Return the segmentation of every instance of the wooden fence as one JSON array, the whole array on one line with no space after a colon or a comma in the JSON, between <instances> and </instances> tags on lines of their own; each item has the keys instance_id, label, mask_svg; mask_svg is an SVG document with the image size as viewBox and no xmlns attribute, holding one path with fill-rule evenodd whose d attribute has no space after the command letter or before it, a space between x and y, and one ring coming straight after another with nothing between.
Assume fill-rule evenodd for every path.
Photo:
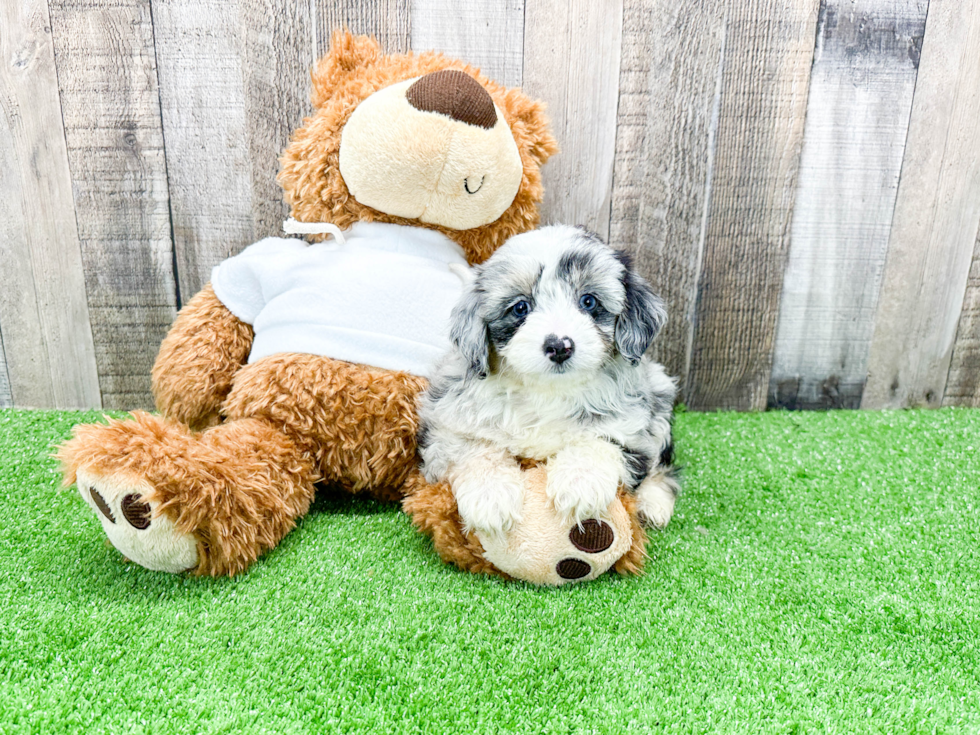
<instances>
[{"instance_id":1,"label":"wooden fence","mask_svg":"<svg viewBox=\"0 0 980 735\"><path fill-rule=\"evenodd\" d=\"M582 223L633 252L668 304L671 320L655 350L681 382L684 401L693 408L980 406L980 0L245 0L2 0L0 19L0 406L132 408L150 406L149 374L155 352L181 303L206 283L212 265L262 236L279 233L286 210L275 182L278 154L309 108L308 73L337 25L376 35L389 51L439 49L479 64L488 75L546 100L563 151L546 166L546 220Z\"/></svg>"}]
</instances>

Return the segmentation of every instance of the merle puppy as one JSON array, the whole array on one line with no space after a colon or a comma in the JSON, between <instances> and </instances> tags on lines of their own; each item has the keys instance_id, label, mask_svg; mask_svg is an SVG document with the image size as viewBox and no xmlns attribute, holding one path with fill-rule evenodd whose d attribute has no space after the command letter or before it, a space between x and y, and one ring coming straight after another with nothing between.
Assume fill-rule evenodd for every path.
<instances>
[{"instance_id":1,"label":"merle puppy","mask_svg":"<svg viewBox=\"0 0 980 735\"><path fill-rule=\"evenodd\" d=\"M452 314L451 339L454 348L443 360L421 401L419 445L426 480L450 482L466 529L496 534L510 530L521 518L523 489L518 457L547 461L547 493L558 513L575 522L602 515L622 483L638 495L640 514L646 523L662 527L670 520L678 487L671 470L671 419L676 387L661 366L643 355L667 318L662 302L631 266L629 258L579 227L552 226L513 237L474 273L474 278Z\"/></svg>"}]
</instances>

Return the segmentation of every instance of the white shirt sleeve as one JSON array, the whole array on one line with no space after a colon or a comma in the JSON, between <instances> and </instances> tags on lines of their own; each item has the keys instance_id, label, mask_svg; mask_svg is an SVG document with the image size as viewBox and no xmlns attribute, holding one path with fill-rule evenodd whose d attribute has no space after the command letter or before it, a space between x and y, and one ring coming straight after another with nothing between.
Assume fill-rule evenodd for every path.
<instances>
[{"instance_id":1,"label":"white shirt sleeve","mask_svg":"<svg viewBox=\"0 0 980 735\"><path fill-rule=\"evenodd\" d=\"M228 259L214 267L211 276L211 285L218 299L235 317L248 324L252 324L264 308L267 302L264 284L268 282L270 272L284 256L307 247L305 242L299 239L267 238L249 246L239 254Z\"/></svg>"}]
</instances>

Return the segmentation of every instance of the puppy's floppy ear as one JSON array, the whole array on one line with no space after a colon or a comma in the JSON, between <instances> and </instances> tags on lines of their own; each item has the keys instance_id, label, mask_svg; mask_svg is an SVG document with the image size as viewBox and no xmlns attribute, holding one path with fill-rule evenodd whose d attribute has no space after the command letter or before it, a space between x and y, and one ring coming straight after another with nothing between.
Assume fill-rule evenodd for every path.
<instances>
[{"instance_id":1,"label":"puppy's floppy ear","mask_svg":"<svg viewBox=\"0 0 980 735\"><path fill-rule=\"evenodd\" d=\"M657 334L666 322L667 316L663 301L654 293L650 285L633 270L631 257L623 251L618 251L615 256L623 263L625 269L622 279L625 290L625 305L616 322L615 329L615 344L620 353L633 365L637 364Z\"/></svg>"},{"instance_id":2,"label":"puppy's floppy ear","mask_svg":"<svg viewBox=\"0 0 980 735\"><path fill-rule=\"evenodd\" d=\"M453 309L451 318L450 337L453 345L466 361L469 374L474 374L481 379L486 378L489 372L489 344L487 332L487 326L479 312L482 301L482 293L475 284L471 284L462 299Z\"/></svg>"}]
</instances>

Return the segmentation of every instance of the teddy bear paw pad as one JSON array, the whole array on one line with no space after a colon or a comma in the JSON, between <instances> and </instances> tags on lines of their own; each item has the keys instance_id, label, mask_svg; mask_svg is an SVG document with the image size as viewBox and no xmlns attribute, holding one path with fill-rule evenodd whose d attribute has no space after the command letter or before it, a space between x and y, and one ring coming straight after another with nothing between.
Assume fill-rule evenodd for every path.
<instances>
[{"instance_id":1,"label":"teddy bear paw pad","mask_svg":"<svg viewBox=\"0 0 980 735\"><path fill-rule=\"evenodd\" d=\"M596 519L589 519L573 527L569 534L569 540L575 548L587 554L598 554L608 549L612 546L615 540L615 531L606 523ZM592 567L586 560L575 557L567 557L557 563L555 570L559 577L565 580L574 580L581 579L592 573Z\"/></svg>"},{"instance_id":2,"label":"teddy bear paw pad","mask_svg":"<svg viewBox=\"0 0 980 735\"><path fill-rule=\"evenodd\" d=\"M565 558L556 565L556 572L562 579L571 580L580 579L587 576L592 572L592 568L590 564L582 559L574 558Z\"/></svg>"},{"instance_id":3,"label":"teddy bear paw pad","mask_svg":"<svg viewBox=\"0 0 980 735\"><path fill-rule=\"evenodd\" d=\"M198 564L197 542L193 535L178 532L168 516L154 513L154 504L143 500L149 488L138 481L114 477L104 477L79 470L77 478L77 486L80 494L96 513L111 544L128 559L150 570L176 573L190 570Z\"/></svg>"},{"instance_id":4,"label":"teddy bear paw pad","mask_svg":"<svg viewBox=\"0 0 980 735\"><path fill-rule=\"evenodd\" d=\"M572 528L569 534L569 539L576 548L587 553L598 553L606 550L612 545L615 539L615 534L613 530L607 523L594 519L588 519Z\"/></svg>"}]
</instances>

